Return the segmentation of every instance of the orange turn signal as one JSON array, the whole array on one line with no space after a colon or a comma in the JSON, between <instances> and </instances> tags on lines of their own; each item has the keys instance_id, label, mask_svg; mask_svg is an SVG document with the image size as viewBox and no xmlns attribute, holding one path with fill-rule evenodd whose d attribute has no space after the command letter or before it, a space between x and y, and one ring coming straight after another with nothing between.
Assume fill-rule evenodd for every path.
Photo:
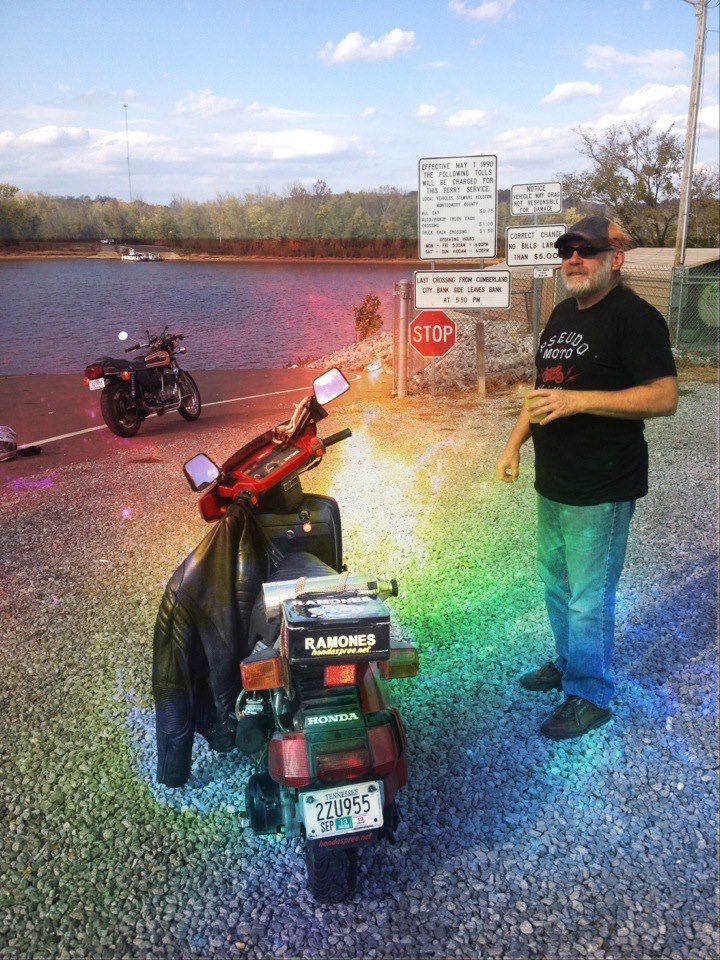
<instances>
[{"instance_id":1,"label":"orange turn signal","mask_svg":"<svg viewBox=\"0 0 720 960\"><path fill-rule=\"evenodd\" d=\"M125 381L127 381L131 379L131 375L130 371L125 370L120 373L120 378Z\"/></svg>"},{"instance_id":2,"label":"orange turn signal","mask_svg":"<svg viewBox=\"0 0 720 960\"><path fill-rule=\"evenodd\" d=\"M241 663L240 668L242 684L246 691L255 691L288 687L287 663L280 655L278 651L271 649L252 655Z\"/></svg>"},{"instance_id":3,"label":"orange turn signal","mask_svg":"<svg viewBox=\"0 0 720 960\"><path fill-rule=\"evenodd\" d=\"M390 679L416 676L419 666L419 659L417 649L408 641L391 642L389 660L379 662L380 671L383 677Z\"/></svg>"}]
</instances>

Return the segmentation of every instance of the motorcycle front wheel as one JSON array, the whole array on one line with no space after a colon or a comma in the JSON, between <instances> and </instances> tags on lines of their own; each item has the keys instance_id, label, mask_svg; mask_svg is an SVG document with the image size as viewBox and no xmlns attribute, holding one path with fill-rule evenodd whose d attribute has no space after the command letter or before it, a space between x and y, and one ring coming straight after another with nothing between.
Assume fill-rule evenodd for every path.
<instances>
[{"instance_id":1,"label":"motorcycle front wheel","mask_svg":"<svg viewBox=\"0 0 720 960\"><path fill-rule=\"evenodd\" d=\"M129 389L123 382L113 380L105 386L101 395L101 410L103 418L108 427L112 432L121 437L132 437L138 432L143 418L137 405L131 396Z\"/></svg>"},{"instance_id":2,"label":"motorcycle front wheel","mask_svg":"<svg viewBox=\"0 0 720 960\"><path fill-rule=\"evenodd\" d=\"M321 903L340 903L352 896L356 889L358 866L358 848L320 849L316 844L307 842L305 854L308 886L314 898Z\"/></svg>"},{"instance_id":3,"label":"motorcycle front wheel","mask_svg":"<svg viewBox=\"0 0 720 960\"><path fill-rule=\"evenodd\" d=\"M182 371L179 376L179 385L181 396L181 401L178 410L179 414L185 419L189 421L193 421L198 419L202 409L200 394L197 386L191 375L185 371Z\"/></svg>"}]
</instances>

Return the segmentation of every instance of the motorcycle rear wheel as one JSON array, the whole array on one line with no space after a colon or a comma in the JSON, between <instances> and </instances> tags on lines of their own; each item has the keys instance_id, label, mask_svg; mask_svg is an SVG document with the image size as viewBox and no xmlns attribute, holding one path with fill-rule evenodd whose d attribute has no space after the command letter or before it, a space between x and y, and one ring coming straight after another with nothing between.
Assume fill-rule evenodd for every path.
<instances>
[{"instance_id":1,"label":"motorcycle rear wheel","mask_svg":"<svg viewBox=\"0 0 720 960\"><path fill-rule=\"evenodd\" d=\"M138 432L143 418L137 405L132 399L129 389L124 383L114 380L105 386L101 395L101 411L104 421L112 432L121 437L132 437Z\"/></svg>"},{"instance_id":2,"label":"motorcycle rear wheel","mask_svg":"<svg viewBox=\"0 0 720 960\"><path fill-rule=\"evenodd\" d=\"M188 421L193 421L198 419L200 415L202 407L199 390L194 380L190 374L183 370L178 377L181 396L181 402L177 412Z\"/></svg>"},{"instance_id":3,"label":"motorcycle rear wheel","mask_svg":"<svg viewBox=\"0 0 720 960\"><path fill-rule=\"evenodd\" d=\"M358 848L345 848L326 850L319 848L316 844L307 842L305 854L308 886L315 900L321 903L340 903L352 896L356 889L358 866Z\"/></svg>"}]
</instances>

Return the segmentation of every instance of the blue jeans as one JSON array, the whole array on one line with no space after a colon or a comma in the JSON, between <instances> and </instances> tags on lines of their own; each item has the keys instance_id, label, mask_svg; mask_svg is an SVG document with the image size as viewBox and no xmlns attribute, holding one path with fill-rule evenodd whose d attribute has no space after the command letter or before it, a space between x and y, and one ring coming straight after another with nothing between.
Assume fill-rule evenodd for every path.
<instances>
[{"instance_id":1,"label":"blue jeans","mask_svg":"<svg viewBox=\"0 0 720 960\"><path fill-rule=\"evenodd\" d=\"M607 707L614 693L612 669L616 592L625 557L630 522L635 506L635 500L589 506L573 506L551 501L538 494L538 569L544 585L547 610L556 645L556 666L562 672L563 693L581 697L602 708Z\"/></svg>"}]
</instances>

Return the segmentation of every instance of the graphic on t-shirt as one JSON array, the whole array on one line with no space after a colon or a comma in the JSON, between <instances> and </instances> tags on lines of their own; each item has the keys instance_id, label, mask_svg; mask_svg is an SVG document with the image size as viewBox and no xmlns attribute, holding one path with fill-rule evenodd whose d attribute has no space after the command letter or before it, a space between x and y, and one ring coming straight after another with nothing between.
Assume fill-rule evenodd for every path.
<instances>
[{"instance_id":1,"label":"graphic on t-shirt","mask_svg":"<svg viewBox=\"0 0 720 960\"><path fill-rule=\"evenodd\" d=\"M556 366L543 368L540 371L540 378L544 386L551 384L561 385L577 378L578 374L573 374L573 368L572 367L566 372L563 371L562 364L557 364Z\"/></svg>"},{"instance_id":2,"label":"graphic on t-shirt","mask_svg":"<svg viewBox=\"0 0 720 960\"><path fill-rule=\"evenodd\" d=\"M581 333L570 330L566 330L552 336L541 342L539 351L540 361L555 360L567 360L580 357L589 349L589 345ZM573 372L576 367L570 366L567 370L564 363L557 363L550 366L540 366L539 373L543 386L561 386L577 378L579 374Z\"/></svg>"}]
</instances>

